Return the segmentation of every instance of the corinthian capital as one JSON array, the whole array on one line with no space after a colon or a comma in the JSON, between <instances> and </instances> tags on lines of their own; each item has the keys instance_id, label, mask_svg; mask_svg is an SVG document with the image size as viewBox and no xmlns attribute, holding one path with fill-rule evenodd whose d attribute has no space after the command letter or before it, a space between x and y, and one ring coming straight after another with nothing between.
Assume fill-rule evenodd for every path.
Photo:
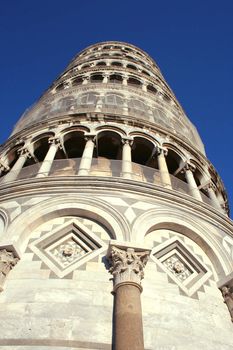
<instances>
[{"instance_id":1,"label":"corinthian capital","mask_svg":"<svg viewBox=\"0 0 233 350\"><path fill-rule=\"evenodd\" d=\"M148 260L150 252L149 250L139 250L134 248L128 247L123 247L111 246L109 250L109 254L108 258L111 266L109 272L113 275L114 279L114 285L115 289L120 283L134 283L140 286L142 280L144 276L144 268Z\"/></svg>"},{"instance_id":2,"label":"corinthian capital","mask_svg":"<svg viewBox=\"0 0 233 350\"><path fill-rule=\"evenodd\" d=\"M15 257L14 253L5 249L1 249L0 252L0 291L4 290L3 289L2 287L4 283L6 277L10 271L17 263L19 259L20 258Z\"/></svg>"}]
</instances>

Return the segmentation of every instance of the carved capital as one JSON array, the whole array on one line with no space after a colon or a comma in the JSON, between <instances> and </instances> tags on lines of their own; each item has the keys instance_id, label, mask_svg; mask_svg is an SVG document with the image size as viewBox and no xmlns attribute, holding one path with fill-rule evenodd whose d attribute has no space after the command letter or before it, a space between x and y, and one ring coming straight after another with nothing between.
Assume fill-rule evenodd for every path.
<instances>
[{"instance_id":1,"label":"carved capital","mask_svg":"<svg viewBox=\"0 0 233 350\"><path fill-rule=\"evenodd\" d=\"M134 140L130 138L122 138L121 141L123 145L128 144L130 147L131 145L132 147L133 143Z\"/></svg>"},{"instance_id":2,"label":"carved capital","mask_svg":"<svg viewBox=\"0 0 233 350\"><path fill-rule=\"evenodd\" d=\"M3 289L2 287L5 281L6 276L7 276L10 271L17 263L19 259L19 258L14 255L14 253L5 249L1 249L0 252L0 291L4 290Z\"/></svg>"},{"instance_id":3,"label":"carved capital","mask_svg":"<svg viewBox=\"0 0 233 350\"><path fill-rule=\"evenodd\" d=\"M111 266L109 272L113 275L114 279L114 290L120 283L132 283L136 284L140 286L141 285L141 281L144 277L144 268L148 260L150 252L149 250L137 251L133 248L127 248L122 249L112 245L109 256L109 261Z\"/></svg>"},{"instance_id":4,"label":"carved capital","mask_svg":"<svg viewBox=\"0 0 233 350\"><path fill-rule=\"evenodd\" d=\"M6 171L10 170L10 167L4 163L4 162L0 160L0 171Z\"/></svg>"},{"instance_id":5,"label":"carved capital","mask_svg":"<svg viewBox=\"0 0 233 350\"><path fill-rule=\"evenodd\" d=\"M24 156L26 158L31 158L32 156L28 148L26 147L21 147L23 148L18 149L17 154L18 152L19 156Z\"/></svg>"},{"instance_id":6,"label":"carved capital","mask_svg":"<svg viewBox=\"0 0 233 350\"><path fill-rule=\"evenodd\" d=\"M89 133L91 134L86 134L85 133L84 138L86 142L90 140L94 143L95 141L95 139L97 135L95 134L93 134Z\"/></svg>"},{"instance_id":7,"label":"carved capital","mask_svg":"<svg viewBox=\"0 0 233 350\"><path fill-rule=\"evenodd\" d=\"M183 165L182 172L185 172L189 170L193 172L195 171L196 167L192 164L188 162L187 162Z\"/></svg>"},{"instance_id":8,"label":"carved capital","mask_svg":"<svg viewBox=\"0 0 233 350\"><path fill-rule=\"evenodd\" d=\"M48 143L51 145L55 145L59 148L61 149L62 147L60 139L57 137L51 137L48 139Z\"/></svg>"},{"instance_id":9,"label":"carved capital","mask_svg":"<svg viewBox=\"0 0 233 350\"><path fill-rule=\"evenodd\" d=\"M168 149L164 147L156 146L155 151L156 155L164 154L162 155L167 156L168 152Z\"/></svg>"}]
</instances>

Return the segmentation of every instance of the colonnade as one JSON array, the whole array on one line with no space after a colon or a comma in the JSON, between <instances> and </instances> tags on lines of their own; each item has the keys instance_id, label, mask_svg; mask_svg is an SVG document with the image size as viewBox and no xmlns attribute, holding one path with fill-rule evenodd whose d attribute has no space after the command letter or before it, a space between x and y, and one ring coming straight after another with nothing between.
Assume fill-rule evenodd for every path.
<instances>
[{"instance_id":1,"label":"colonnade","mask_svg":"<svg viewBox=\"0 0 233 350\"><path fill-rule=\"evenodd\" d=\"M164 86L163 88L159 86L160 82L155 85L155 84L142 77L136 77L132 75L124 73L112 72L98 72L88 73L90 74L85 73L79 76L68 78L61 83L55 88L59 90L66 89L78 85L85 85L91 82L94 83L94 82L106 84L113 82L116 83L118 78L118 83L124 86L136 86L141 87L143 92L151 92L165 98L166 102L171 101L176 104L174 100L170 95L169 90L168 92L166 88L166 93L163 92ZM96 80L92 79L96 76L101 76L103 79ZM116 77L116 79L113 78Z\"/></svg>"},{"instance_id":2,"label":"colonnade","mask_svg":"<svg viewBox=\"0 0 233 350\"><path fill-rule=\"evenodd\" d=\"M91 170L93 156L96 140L96 134L89 134L87 133L83 136L86 142L82 154L80 164L77 170L77 176L87 176L90 174ZM130 137L122 137L122 148L121 171L120 176L125 179L134 180L135 178L133 171L132 152L132 146L134 142L134 139ZM58 149L63 149L62 140L58 137L51 137L48 139L49 147L47 153L44 158L37 173L36 177L44 177L48 176L56 156ZM154 144L153 156L157 158L158 169L160 177L160 182L162 186L171 189L173 188L171 178L168 167L166 158L169 151L165 148ZM195 166L187 162L181 161L181 165L175 172L173 175L177 175L180 171L184 174L188 189L189 194L198 200L202 202L202 197L200 192L201 186L198 187L194 176ZM24 166L28 158L34 157L33 155L26 146L18 150L19 155L18 159L8 173L4 177L1 182L1 183L13 181L17 179L20 172ZM204 187L208 193L209 198L213 206L221 210L220 202L216 195L213 184L209 180ZM155 173L154 183L158 183L158 172ZM3 162L1 162L1 167L3 170Z\"/></svg>"}]
</instances>

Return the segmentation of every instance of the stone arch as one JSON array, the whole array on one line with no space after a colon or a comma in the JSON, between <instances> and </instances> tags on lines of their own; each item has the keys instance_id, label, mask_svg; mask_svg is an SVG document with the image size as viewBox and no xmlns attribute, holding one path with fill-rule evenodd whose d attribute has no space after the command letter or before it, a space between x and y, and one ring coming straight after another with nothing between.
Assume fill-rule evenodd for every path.
<instances>
[{"instance_id":1,"label":"stone arch","mask_svg":"<svg viewBox=\"0 0 233 350\"><path fill-rule=\"evenodd\" d=\"M210 260L214 268L216 278L221 279L231 271L232 271L232 264L229 258L226 254L222 246L211 236L208 228L202 223L198 222L192 218L186 216L182 213L169 209L169 211L165 209L153 209L140 216L135 222L132 228L132 241L136 241L142 243L144 242L144 237L149 233L155 230L164 229L171 229L176 232L180 233L194 241L204 252Z\"/></svg>"},{"instance_id":2,"label":"stone arch","mask_svg":"<svg viewBox=\"0 0 233 350\"><path fill-rule=\"evenodd\" d=\"M49 138L53 137L54 136L54 132L46 132L39 135L38 135L33 139L32 140L30 144L30 148L32 148L32 151L34 155L39 162L43 161L49 149Z\"/></svg>"},{"instance_id":3,"label":"stone arch","mask_svg":"<svg viewBox=\"0 0 233 350\"><path fill-rule=\"evenodd\" d=\"M109 159L113 159L117 160L121 159L122 151L122 146L121 139L122 135L117 131L109 129L107 130L102 130L97 134L96 139L96 157L98 158L100 157Z\"/></svg>"},{"instance_id":4,"label":"stone arch","mask_svg":"<svg viewBox=\"0 0 233 350\"><path fill-rule=\"evenodd\" d=\"M95 133L96 131L98 135L101 132L106 131L110 131L115 132L119 134L120 137L125 136L127 135L124 129L119 127L119 126L112 125L108 124L109 125L99 126L95 128Z\"/></svg>"},{"instance_id":5,"label":"stone arch","mask_svg":"<svg viewBox=\"0 0 233 350\"><path fill-rule=\"evenodd\" d=\"M5 239L10 242L16 242L18 248L22 252L25 248L32 231L34 230L43 223L60 216L85 216L85 217L96 221L106 227L110 235L109 239L116 239L122 241L129 241L130 233L130 228L125 218L114 208L108 203L100 199L85 197L71 195L69 196L61 196L47 200L27 210L12 222L4 236Z\"/></svg>"},{"instance_id":6,"label":"stone arch","mask_svg":"<svg viewBox=\"0 0 233 350\"><path fill-rule=\"evenodd\" d=\"M160 142L156 137L155 135L152 136L151 134L147 134L146 132L137 131L133 131L129 133L129 136L134 138L135 137L141 137L147 139L151 142L154 143L155 146L159 144L160 144Z\"/></svg>"}]
</instances>

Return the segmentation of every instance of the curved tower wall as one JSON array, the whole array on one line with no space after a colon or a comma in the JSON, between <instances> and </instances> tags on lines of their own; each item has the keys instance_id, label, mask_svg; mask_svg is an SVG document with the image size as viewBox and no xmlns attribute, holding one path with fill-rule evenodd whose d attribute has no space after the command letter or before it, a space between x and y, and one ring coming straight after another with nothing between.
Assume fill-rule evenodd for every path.
<instances>
[{"instance_id":1,"label":"curved tower wall","mask_svg":"<svg viewBox=\"0 0 233 350\"><path fill-rule=\"evenodd\" d=\"M34 105L24 113L0 151L0 283L2 291L0 295L1 318L0 349L22 349L111 349L112 343L116 350L129 349L197 349L202 345L210 349L233 349L231 317L229 311L231 306L232 288L233 227L230 219L226 193L222 181L205 154L204 147L195 127L189 120L155 63L146 53L132 45L119 42L108 42L92 45L77 55L66 69Z\"/></svg>"}]
</instances>

